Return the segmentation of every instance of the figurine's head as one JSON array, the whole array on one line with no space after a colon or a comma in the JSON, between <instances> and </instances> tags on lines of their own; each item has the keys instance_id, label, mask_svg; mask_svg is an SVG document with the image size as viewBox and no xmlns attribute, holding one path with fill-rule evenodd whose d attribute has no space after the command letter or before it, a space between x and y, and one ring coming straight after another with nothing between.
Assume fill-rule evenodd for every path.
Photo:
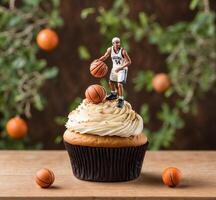
<instances>
[{"instance_id":1,"label":"figurine's head","mask_svg":"<svg viewBox=\"0 0 216 200\"><path fill-rule=\"evenodd\" d=\"M116 37L115 36L112 40L113 47L116 48L120 48L120 38Z\"/></svg>"}]
</instances>

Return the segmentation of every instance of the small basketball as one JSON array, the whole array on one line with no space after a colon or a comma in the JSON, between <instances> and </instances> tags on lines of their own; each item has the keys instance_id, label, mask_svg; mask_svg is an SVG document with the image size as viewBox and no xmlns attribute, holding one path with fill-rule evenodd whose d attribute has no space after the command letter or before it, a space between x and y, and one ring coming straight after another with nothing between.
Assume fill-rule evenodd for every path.
<instances>
[{"instance_id":1,"label":"small basketball","mask_svg":"<svg viewBox=\"0 0 216 200\"><path fill-rule=\"evenodd\" d=\"M28 131L28 127L27 124L25 120L18 116L12 118L7 122L6 127L7 134L12 138L15 139L20 139L24 137L24 135L25 137Z\"/></svg>"},{"instance_id":2,"label":"small basketball","mask_svg":"<svg viewBox=\"0 0 216 200\"><path fill-rule=\"evenodd\" d=\"M92 62L90 66L90 73L95 77L99 78L104 77L107 73L108 69L107 65L102 61L96 60Z\"/></svg>"},{"instance_id":3,"label":"small basketball","mask_svg":"<svg viewBox=\"0 0 216 200\"><path fill-rule=\"evenodd\" d=\"M38 172L37 172L35 177L35 181L40 187L45 188L46 188L50 187L53 183L55 179L54 173L50 170L45 168L40 169Z\"/></svg>"},{"instance_id":4,"label":"small basketball","mask_svg":"<svg viewBox=\"0 0 216 200\"><path fill-rule=\"evenodd\" d=\"M170 79L168 75L164 73L158 73L160 74L156 74L153 79L152 81L152 85L155 91L159 93L161 93L165 91L169 88L171 83Z\"/></svg>"},{"instance_id":5,"label":"small basketball","mask_svg":"<svg viewBox=\"0 0 216 200\"><path fill-rule=\"evenodd\" d=\"M168 167L170 168L166 168L163 172L162 177L162 181L163 179L164 184L170 187L175 187L181 182L182 178L182 174L180 170L174 167Z\"/></svg>"},{"instance_id":6,"label":"small basketball","mask_svg":"<svg viewBox=\"0 0 216 200\"><path fill-rule=\"evenodd\" d=\"M106 92L104 88L102 86L95 84L96 85L92 85L87 88L85 92L85 97L86 95L87 100L93 103L97 104L103 101L106 96Z\"/></svg>"},{"instance_id":7,"label":"small basketball","mask_svg":"<svg viewBox=\"0 0 216 200\"><path fill-rule=\"evenodd\" d=\"M57 33L53 30L46 28L48 29L44 29L39 32L36 39L38 46L42 49L48 51L54 49L58 45L59 41Z\"/></svg>"}]
</instances>

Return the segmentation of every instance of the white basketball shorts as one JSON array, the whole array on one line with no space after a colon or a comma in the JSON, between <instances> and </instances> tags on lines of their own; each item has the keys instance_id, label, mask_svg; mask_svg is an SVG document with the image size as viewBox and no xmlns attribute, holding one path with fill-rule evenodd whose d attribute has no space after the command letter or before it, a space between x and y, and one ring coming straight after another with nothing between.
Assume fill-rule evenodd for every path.
<instances>
[{"instance_id":1,"label":"white basketball shorts","mask_svg":"<svg viewBox=\"0 0 216 200\"><path fill-rule=\"evenodd\" d=\"M116 74L115 69L117 68L113 67L110 74L110 79L109 77L110 81L111 81L125 84L126 82L127 77L128 69L127 67L121 70L117 73Z\"/></svg>"}]
</instances>

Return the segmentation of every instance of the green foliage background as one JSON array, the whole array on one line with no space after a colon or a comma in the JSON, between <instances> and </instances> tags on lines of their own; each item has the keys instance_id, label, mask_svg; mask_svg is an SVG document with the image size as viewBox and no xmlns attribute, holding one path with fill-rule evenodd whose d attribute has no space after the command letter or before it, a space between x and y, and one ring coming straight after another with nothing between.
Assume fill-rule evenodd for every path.
<instances>
[{"instance_id":1,"label":"green foliage background","mask_svg":"<svg viewBox=\"0 0 216 200\"><path fill-rule=\"evenodd\" d=\"M30 147L29 143L30 141L28 136L21 140L16 141L8 137L5 130L5 125L8 119L17 115L24 117L25 119L31 117L31 107L33 106L39 110L43 110L45 102L45 100L40 93L40 89L46 80L53 78L57 75L58 71L56 67L47 67L46 61L37 57L39 50L35 39L38 32L43 28L54 28L62 25L63 22L59 15L59 0L51 0L47 1L37 0L32 1L24 0L18 2L14 0L2 0L0 4L0 30L1 28L0 37L0 114L1 118L0 123L0 149L12 149L35 148L41 148L42 144L40 143Z\"/></svg>"},{"instance_id":2,"label":"green foliage background","mask_svg":"<svg viewBox=\"0 0 216 200\"><path fill-rule=\"evenodd\" d=\"M111 39L117 35L121 36L122 43L127 50L130 51L129 40L133 40L138 43L143 41L145 38L152 44L157 46L160 52L166 56L166 70L172 82L171 86L164 94L166 98L158 111L154 115L149 113L150 106L147 102L142 105L139 111L144 120L145 128L149 122L156 117L160 121L161 125L157 131L152 131L149 127L144 130L150 141L150 148L153 149L167 148L175 138L176 130L183 128L185 123L184 122L183 113L190 113L196 115L196 105L198 100L203 97L208 91L212 89L215 84L216 74L216 53L215 49L216 45L215 13L209 9L209 0L192 0L189 6L191 10L196 9L196 14L193 20L188 22L179 22L173 25L167 27L163 27L156 21L154 16L149 16L144 12L138 12L139 21L135 21L129 17L130 10L129 6L125 0L116 0L110 9L105 9L104 7L92 8L86 8L81 11L81 18L84 20L93 13L100 28L100 32L104 39L103 45L101 47L101 53L110 45ZM134 89L137 93L144 92L152 92L152 79L155 73L151 70L146 71L140 70L134 78ZM90 59L87 47L81 46L86 51L79 51L81 60L82 58Z\"/></svg>"}]
</instances>

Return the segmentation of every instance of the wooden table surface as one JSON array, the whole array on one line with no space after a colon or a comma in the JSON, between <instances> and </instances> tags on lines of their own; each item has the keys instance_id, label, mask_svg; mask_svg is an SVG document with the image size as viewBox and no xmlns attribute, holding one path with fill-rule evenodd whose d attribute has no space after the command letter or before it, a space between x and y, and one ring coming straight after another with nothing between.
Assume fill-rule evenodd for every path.
<instances>
[{"instance_id":1,"label":"wooden table surface","mask_svg":"<svg viewBox=\"0 0 216 200\"><path fill-rule=\"evenodd\" d=\"M136 199L160 199L216 199L216 151L147 151L141 175L138 179L128 182L114 183L102 183L82 181L77 179L73 176L68 156L66 151L0 151L0 199L29 199L83 199L120 199ZM161 174L164 168L170 166L176 166L182 171L184 178L178 188L169 188L164 185L161 180ZM37 186L34 181L34 176L37 170L44 167L50 168L54 171L56 178L52 188L46 189L42 189Z\"/></svg>"}]
</instances>

